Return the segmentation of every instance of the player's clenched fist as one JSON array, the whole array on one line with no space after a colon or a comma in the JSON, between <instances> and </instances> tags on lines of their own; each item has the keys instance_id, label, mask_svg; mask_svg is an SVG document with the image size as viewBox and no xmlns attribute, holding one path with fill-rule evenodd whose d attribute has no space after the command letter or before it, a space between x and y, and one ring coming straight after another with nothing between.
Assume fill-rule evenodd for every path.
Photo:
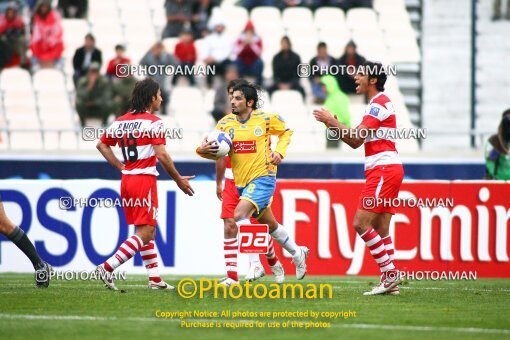
<instances>
[{"instance_id":1,"label":"player's clenched fist","mask_svg":"<svg viewBox=\"0 0 510 340\"><path fill-rule=\"evenodd\" d=\"M219 147L215 140L209 141L209 143L205 137L199 149L200 154L207 154L215 156L217 152L219 149Z\"/></svg>"},{"instance_id":2,"label":"player's clenched fist","mask_svg":"<svg viewBox=\"0 0 510 340\"><path fill-rule=\"evenodd\" d=\"M281 164L282 160L282 156L277 152L274 152L274 151L270 153L271 164L276 165L277 165Z\"/></svg>"}]
</instances>

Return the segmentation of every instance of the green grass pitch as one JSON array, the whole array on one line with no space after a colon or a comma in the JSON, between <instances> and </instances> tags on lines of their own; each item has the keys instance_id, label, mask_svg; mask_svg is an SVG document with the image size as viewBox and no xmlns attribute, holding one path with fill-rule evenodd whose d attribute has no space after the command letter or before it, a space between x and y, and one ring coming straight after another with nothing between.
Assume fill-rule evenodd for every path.
<instances>
[{"instance_id":1,"label":"green grass pitch","mask_svg":"<svg viewBox=\"0 0 510 340\"><path fill-rule=\"evenodd\" d=\"M174 291L151 291L146 286L146 277L128 274L126 281L118 281L118 287L127 290L124 294L107 290L97 281L53 281L48 289L37 289L30 274L0 273L0 338L13 339L37 338L42 339L108 338L137 339L159 338L220 339L296 339L301 338L334 339L343 338L366 339L510 339L510 280L498 279L479 279L475 281L417 281L403 282L400 296L378 296L366 297L361 294L377 281L375 277L307 277L301 283L331 283L334 288L332 299L240 299L213 298L212 294L206 294L204 298L183 299ZM260 322L266 323L264 328L234 329L221 328L203 329L182 328L180 319L163 319L155 317L156 311L216 311L229 310L233 312L314 311L356 311L356 317L332 319L320 318L314 321L329 322L331 327L306 329L294 328L267 328L270 322L307 321L311 319L272 318L256 318ZM255 319L241 317L237 319L219 318L197 318L201 321L247 323ZM180 278L166 276L168 283L177 284ZM271 277L265 277L259 282L268 284L272 283ZM286 283L297 282L288 275Z\"/></svg>"}]
</instances>

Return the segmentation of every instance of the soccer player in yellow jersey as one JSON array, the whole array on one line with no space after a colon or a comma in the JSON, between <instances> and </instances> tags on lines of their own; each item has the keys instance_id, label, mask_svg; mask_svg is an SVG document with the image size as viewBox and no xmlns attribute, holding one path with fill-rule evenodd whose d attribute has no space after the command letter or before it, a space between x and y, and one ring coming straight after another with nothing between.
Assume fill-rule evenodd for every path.
<instances>
[{"instance_id":1,"label":"soccer player in yellow jersey","mask_svg":"<svg viewBox=\"0 0 510 340\"><path fill-rule=\"evenodd\" d=\"M268 113L258 109L259 93L258 86L251 84L242 83L235 86L232 101L232 114L227 115L218 122L216 129L228 133L232 141L232 147L229 153L235 183L240 195L240 200L234 212L234 218L238 226L244 224L250 224L249 218L253 215L261 224L268 224L271 236L287 250L293 257L293 261L296 266L296 277L299 281L306 275L306 260L309 250L306 246L299 246L290 237L284 227L277 222L271 210L270 206L276 185L276 177L277 167L285 156L292 132L286 125L281 116L277 114ZM253 281L264 275L264 270L260 262L258 254L250 254L250 270L248 275ZM205 158L214 159L217 148L214 143L204 141L197 150L198 154ZM279 136L275 151L271 151L271 135ZM227 286L236 282L228 282ZM223 158L217 162L224 162Z\"/></svg>"}]
</instances>

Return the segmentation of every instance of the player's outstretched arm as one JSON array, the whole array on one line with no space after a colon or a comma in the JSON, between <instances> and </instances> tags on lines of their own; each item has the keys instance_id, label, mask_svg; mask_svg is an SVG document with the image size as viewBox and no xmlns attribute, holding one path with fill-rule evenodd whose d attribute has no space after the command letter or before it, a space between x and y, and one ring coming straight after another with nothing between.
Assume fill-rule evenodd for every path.
<instances>
[{"instance_id":1,"label":"player's outstretched arm","mask_svg":"<svg viewBox=\"0 0 510 340\"><path fill-rule=\"evenodd\" d=\"M153 145L155 152L156 157L162 165L164 169L175 182L182 191L189 196L193 196L194 191L189 182L189 180L195 178L195 176L181 176L177 170L170 156L166 150L163 144Z\"/></svg>"},{"instance_id":2,"label":"player's outstretched arm","mask_svg":"<svg viewBox=\"0 0 510 340\"><path fill-rule=\"evenodd\" d=\"M121 172L124 168L124 164L122 163L117 159L110 146L100 141L96 146L96 147L102 155L108 162L110 164L116 168Z\"/></svg>"},{"instance_id":3,"label":"player's outstretched arm","mask_svg":"<svg viewBox=\"0 0 510 340\"><path fill-rule=\"evenodd\" d=\"M337 128L340 135L341 140L347 144L354 149L356 149L361 146L364 142L364 138L360 136L366 136L368 131L363 130L368 130L368 126L360 125L353 129L339 122L328 110L322 108L320 109L316 109L312 112L317 121L324 123L329 128Z\"/></svg>"},{"instance_id":4,"label":"player's outstretched arm","mask_svg":"<svg viewBox=\"0 0 510 340\"><path fill-rule=\"evenodd\" d=\"M223 179L225 175L226 167L226 161L225 157L222 157L216 161L216 194L219 200L222 201L223 181Z\"/></svg>"}]
</instances>

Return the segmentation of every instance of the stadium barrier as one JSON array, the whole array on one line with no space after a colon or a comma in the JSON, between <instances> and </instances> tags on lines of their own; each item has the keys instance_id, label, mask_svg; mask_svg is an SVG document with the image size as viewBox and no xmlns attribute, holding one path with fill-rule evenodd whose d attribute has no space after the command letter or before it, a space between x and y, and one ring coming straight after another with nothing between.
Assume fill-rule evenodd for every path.
<instances>
[{"instance_id":1,"label":"stadium barrier","mask_svg":"<svg viewBox=\"0 0 510 340\"><path fill-rule=\"evenodd\" d=\"M397 212L392 220L391 230L396 250L395 254L398 267L406 271L476 271L478 277L510 277L509 258L510 183L489 181L405 181L400 192ZM111 207L119 201L119 181L99 180L2 180L0 184L0 194L8 216L28 233L42 257L60 270L92 270L94 266L109 257L133 230L126 226L121 206ZM279 180L272 207L275 215L302 246L306 245L312 250L308 262L308 272L312 275L377 275L378 269L360 238L356 238L351 222L359 202L358 197L364 181ZM158 181L159 223L156 242L160 257L161 272L166 274L223 275L223 238L222 223L219 218L220 204L215 195L215 183L211 181L198 181L193 183L196 193L194 197L188 197L181 193L172 181ZM32 272L31 265L3 235L0 239L0 272ZM127 263L120 269L129 273L146 273L138 254L134 260ZM278 245L276 250L288 274L295 272L289 258ZM241 254L239 265L241 274L247 271L247 258Z\"/></svg>"}]
</instances>

